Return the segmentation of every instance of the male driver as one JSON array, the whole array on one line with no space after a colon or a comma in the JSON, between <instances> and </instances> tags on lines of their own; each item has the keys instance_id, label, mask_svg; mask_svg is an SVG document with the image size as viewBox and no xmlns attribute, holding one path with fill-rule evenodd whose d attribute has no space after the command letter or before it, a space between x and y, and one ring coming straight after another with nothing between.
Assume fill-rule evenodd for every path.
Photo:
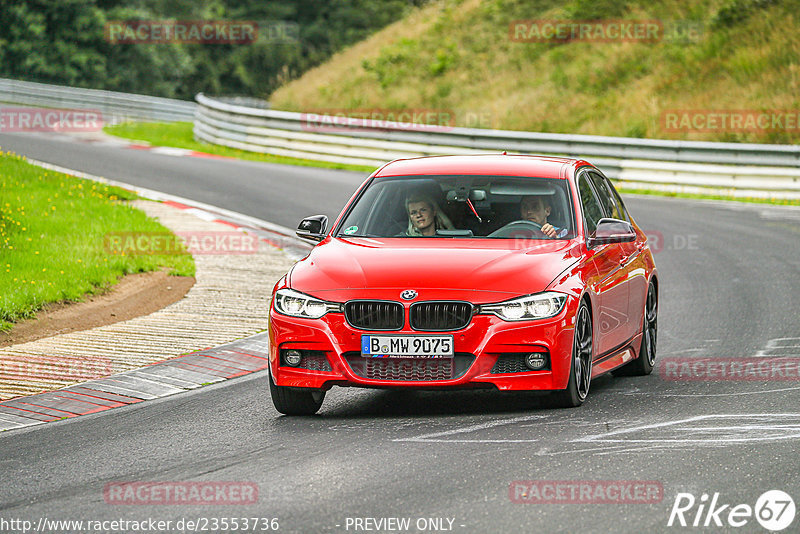
<instances>
[{"instance_id":1,"label":"male driver","mask_svg":"<svg viewBox=\"0 0 800 534\"><path fill-rule=\"evenodd\" d=\"M568 233L567 229L556 228L546 221L551 212L550 198L546 195L527 195L522 198L520 205L520 212L522 219L533 222L540 226L542 233L551 238L559 238L564 236Z\"/></svg>"}]
</instances>

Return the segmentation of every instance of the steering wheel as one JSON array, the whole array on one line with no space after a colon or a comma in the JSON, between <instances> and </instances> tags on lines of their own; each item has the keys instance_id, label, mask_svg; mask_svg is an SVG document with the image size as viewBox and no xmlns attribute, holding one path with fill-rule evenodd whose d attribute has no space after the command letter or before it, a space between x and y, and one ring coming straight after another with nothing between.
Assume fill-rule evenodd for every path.
<instances>
[{"instance_id":1,"label":"steering wheel","mask_svg":"<svg viewBox=\"0 0 800 534\"><path fill-rule=\"evenodd\" d=\"M535 222L527 220L517 220L509 223L489 234L487 237L509 237L530 238L543 239L549 237L541 231L542 226Z\"/></svg>"}]
</instances>

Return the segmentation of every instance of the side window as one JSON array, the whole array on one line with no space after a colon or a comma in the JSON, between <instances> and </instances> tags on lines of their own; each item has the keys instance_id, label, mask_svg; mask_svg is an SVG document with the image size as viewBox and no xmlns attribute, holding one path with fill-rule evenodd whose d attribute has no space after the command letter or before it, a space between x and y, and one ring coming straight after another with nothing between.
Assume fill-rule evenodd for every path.
<instances>
[{"instance_id":1,"label":"side window","mask_svg":"<svg viewBox=\"0 0 800 534\"><path fill-rule=\"evenodd\" d=\"M589 174L600 201L603 206L608 217L630 222L626 211L618 195L609 181L602 176L591 171Z\"/></svg>"},{"instance_id":2,"label":"side window","mask_svg":"<svg viewBox=\"0 0 800 534\"><path fill-rule=\"evenodd\" d=\"M629 214L619 194L616 190L611 182L607 178L603 180L607 185L609 189L612 194L612 198L617 204L619 208L620 213L622 216L618 219L624 220L628 222L632 222Z\"/></svg>"},{"instance_id":3,"label":"side window","mask_svg":"<svg viewBox=\"0 0 800 534\"><path fill-rule=\"evenodd\" d=\"M620 218L614 203L612 200L611 195L603 181L601 176L592 172L588 173L598 197L598 199L603 207L606 217Z\"/></svg>"},{"instance_id":4,"label":"side window","mask_svg":"<svg viewBox=\"0 0 800 534\"><path fill-rule=\"evenodd\" d=\"M589 182L588 173L584 173L579 176L578 185L585 224L585 231L589 236L595 232L598 221L605 216L602 207L596 197Z\"/></svg>"}]
</instances>

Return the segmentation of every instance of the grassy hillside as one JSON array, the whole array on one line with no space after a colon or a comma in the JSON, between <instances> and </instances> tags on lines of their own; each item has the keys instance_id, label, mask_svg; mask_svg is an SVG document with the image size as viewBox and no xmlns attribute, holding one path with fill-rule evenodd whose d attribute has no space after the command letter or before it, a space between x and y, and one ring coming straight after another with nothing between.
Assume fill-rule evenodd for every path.
<instances>
[{"instance_id":1,"label":"grassy hillside","mask_svg":"<svg viewBox=\"0 0 800 534\"><path fill-rule=\"evenodd\" d=\"M800 126L753 131L669 132L662 125L663 113L672 110L794 110L796 116L800 108L800 0L437 0L339 54L273 93L270 98L274 108L300 111L326 109L441 109L454 111L459 125L518 130L658 138L784 143L800 141ZM652 43L632 42L513 42L508 35L511 21L535 19L595 20L602 19L661 20L669 27L701 27L697 38L664 38Z\"/></svg>"}]
</instances>

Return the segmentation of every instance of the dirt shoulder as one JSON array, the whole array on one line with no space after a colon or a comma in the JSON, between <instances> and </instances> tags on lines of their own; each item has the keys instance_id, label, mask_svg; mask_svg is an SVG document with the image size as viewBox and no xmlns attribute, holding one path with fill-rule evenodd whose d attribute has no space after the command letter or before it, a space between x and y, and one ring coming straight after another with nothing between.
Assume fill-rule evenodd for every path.
<instances>
[{"instance_id":1,"label":"dirt shoulder","mask_svg":"<svg viewBox=\"0 0 800 534\"><path fill-rule=\"evenodd\" d=\"M101 295L89 296L84 302L47 305L42 311L38 312L36 318L17 323L10 332L0 333L0 348L65 333L85 330L118 322L153 313L183 298L195 282L195 277L169 276L164 270L125 276L109 291Z\"/></svg>"}]
</instances>

